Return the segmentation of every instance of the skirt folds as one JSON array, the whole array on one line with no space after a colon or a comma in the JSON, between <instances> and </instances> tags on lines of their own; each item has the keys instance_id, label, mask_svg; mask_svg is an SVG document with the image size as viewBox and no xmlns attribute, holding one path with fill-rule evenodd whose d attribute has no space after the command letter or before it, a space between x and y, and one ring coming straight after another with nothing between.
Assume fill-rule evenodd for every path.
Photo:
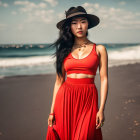
<instances>
[{"instance_id":1,"label":"skirt folds","mask_svg":"<svg viewBox=\"0 0 140 140\"><path fill-rule=\"evenodd\" d=\"M55 120L56 124L51 127L49 125L48 128L47 133L46 140L103 140L102 135L101 128L97 129L96 128L96 115L98 111L98 92L96 86L94 82L94 78L78 78L80 79L67 77L65 81L60 87L56 95L55 103L54 106Z\"/></svg>"}]
</instances>

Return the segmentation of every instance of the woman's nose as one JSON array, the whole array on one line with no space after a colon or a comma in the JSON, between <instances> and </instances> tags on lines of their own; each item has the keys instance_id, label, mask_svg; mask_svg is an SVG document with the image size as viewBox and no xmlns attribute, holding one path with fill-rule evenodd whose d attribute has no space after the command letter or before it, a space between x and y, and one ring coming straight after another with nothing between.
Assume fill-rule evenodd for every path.
<instances>
[{"instance_id":1,"label":"woman's nose","mask_svg":"<svg viewBox=\"0 0 140 140\"><path fill-rule=\"evenodd\" d=\"M81 23L78 23L77 26L77 28L80 28L81 27Z\"/></svg>"}]
</instances>

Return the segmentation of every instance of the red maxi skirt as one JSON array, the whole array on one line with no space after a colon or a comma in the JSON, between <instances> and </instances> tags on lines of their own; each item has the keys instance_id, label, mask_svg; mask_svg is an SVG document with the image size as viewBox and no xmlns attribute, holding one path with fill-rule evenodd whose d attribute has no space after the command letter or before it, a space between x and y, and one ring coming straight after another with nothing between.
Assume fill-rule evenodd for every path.
<instances>
[{"instance_id":1,"label":"red maxi skirt","mask_svg":"<svg viewBox=\"0 0 140 140\"><path fill-rule=\"evenodd\" d=\"M65 81L60 87L56 95L56 97L54 107L55 119L55 123L51 128L48 124L47 136L46 134L46 140L103 140L101 128L97 129L96 128L96 115L98 111L98 92L96 86L94 82L94 78L79 78L79 79L67 77Z\"/></svg>"}]
</instances>

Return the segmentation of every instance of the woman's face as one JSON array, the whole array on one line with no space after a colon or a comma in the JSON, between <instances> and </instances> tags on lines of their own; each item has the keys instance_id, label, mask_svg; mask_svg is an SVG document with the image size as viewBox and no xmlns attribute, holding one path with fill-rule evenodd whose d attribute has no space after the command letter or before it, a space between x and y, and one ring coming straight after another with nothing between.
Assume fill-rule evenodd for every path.
<instances>
[{"instance_id":1,"label":"woman's face","mask_svg":"<svg viewBox=\"0 0 140 140\"><path fill-rule=\"evenodd\" d=\"M73 34L77 37L81 37L86 36L86 33L88 29L88 20L84 17L76 17L72 19L71 24L71 30ZM78 32L81 31L83 32Z\"/></svg>"}]
</instances>

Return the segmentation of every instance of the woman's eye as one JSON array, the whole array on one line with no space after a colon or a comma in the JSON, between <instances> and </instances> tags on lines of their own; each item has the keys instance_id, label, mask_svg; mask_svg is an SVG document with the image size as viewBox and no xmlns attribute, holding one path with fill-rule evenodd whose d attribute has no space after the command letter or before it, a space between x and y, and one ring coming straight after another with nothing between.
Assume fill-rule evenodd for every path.
<instances>
[{"instance_id":1,"label":"woman's eye","mask_svg":"<svg viewBox=\"0 0 140 140\"><path fill-rule=\"evenodd\" d=\"M84 20L82 23L86 23ZM72 24L77 24L73 22Z\"/></svg>"}]
</instances>

